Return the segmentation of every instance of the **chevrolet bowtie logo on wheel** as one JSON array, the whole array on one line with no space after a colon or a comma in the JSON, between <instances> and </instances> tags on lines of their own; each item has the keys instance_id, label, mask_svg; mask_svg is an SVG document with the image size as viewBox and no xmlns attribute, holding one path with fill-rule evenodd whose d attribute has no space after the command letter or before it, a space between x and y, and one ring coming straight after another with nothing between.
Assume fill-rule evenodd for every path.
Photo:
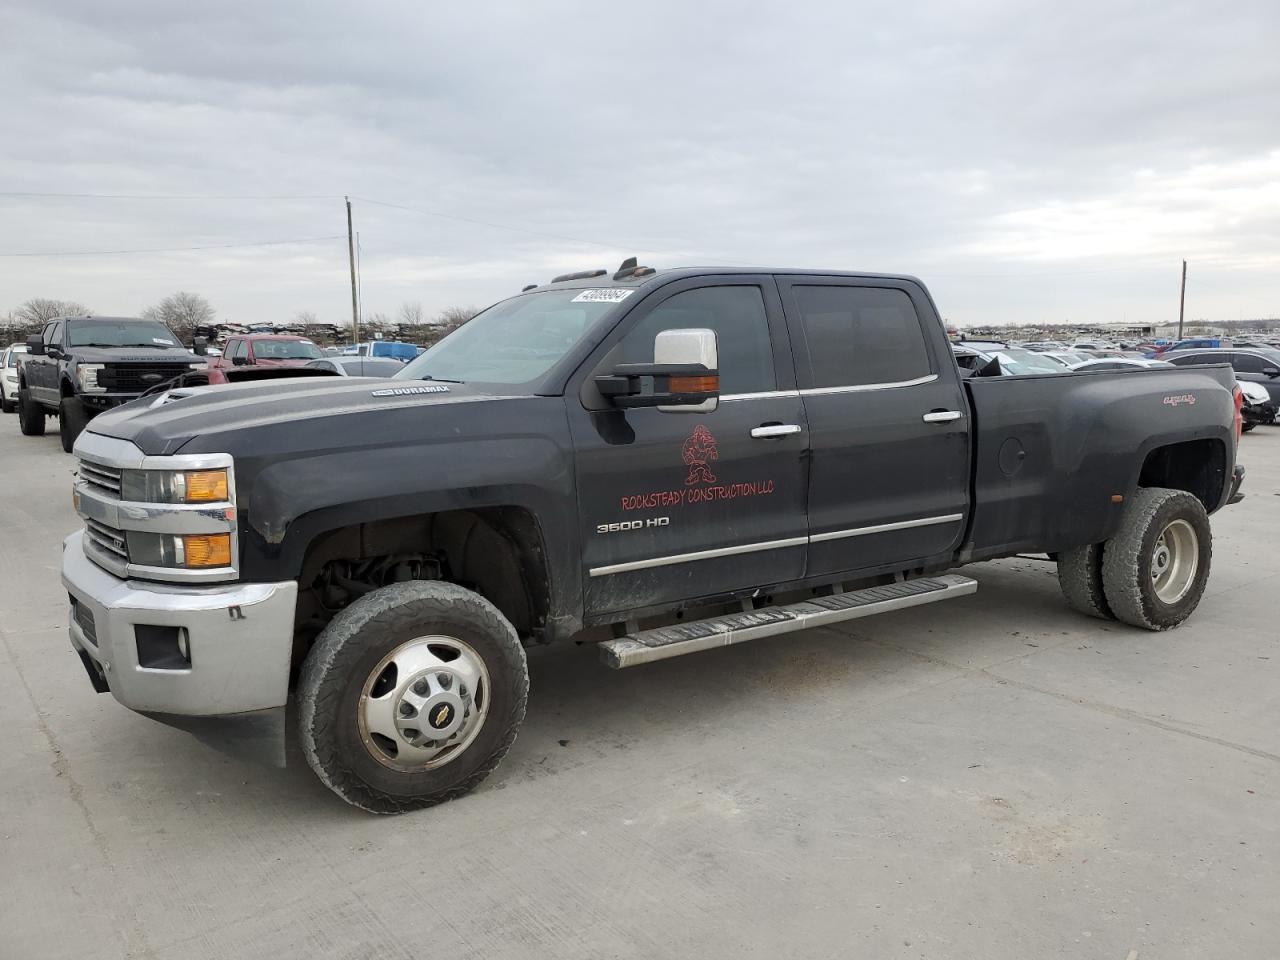
<instances>
[{"instance_id":1,"label":"chevrolet bowtie logo on wheel","mask_svg":"<svg viewBox=\"0 0 1280 960\"><path fill-rule=\"evenodd\" d=\"M451 717L451 707L447 704L440 704L429 718L432 727L436 729L442 729L447 725Z\"/></svg>"}]
</instances>

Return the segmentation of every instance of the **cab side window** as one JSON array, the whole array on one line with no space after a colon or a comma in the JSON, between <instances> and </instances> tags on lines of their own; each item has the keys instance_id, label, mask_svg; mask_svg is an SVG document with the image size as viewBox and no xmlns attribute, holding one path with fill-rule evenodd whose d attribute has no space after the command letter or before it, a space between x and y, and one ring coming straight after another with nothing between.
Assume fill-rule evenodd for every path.
<instances>
[{"instance_id":1,"label":"cab side window","mask_svg":"<svg viewBox=\"0 0 1280 960\"><path fill-rule=\"evenodd\" d=\"M46 326L43 335L43 340L46 350L51 346L56 346L60 344L62 325L62 321L55 321Z\"/></svg>"},{"instance_id":2,"label":"cab side window","mask_svg":"<svg viewBox=\"0 0 1280 960\"><path fill-rule=\"evenodd\" d=\"M716 332L721 394L738 394L774 391L777 385L766 311L760 287L753 285L732 285L693 289L676 294L657 306L628 332L619 345L617 363L653 363L656 333L670 329L706 328Z\"/></svg>"},{"instance_id":3,"label":"cab side window","mask_svg":"<svg viewBox=\"0 0 1280 960\"><path fill-rule=\"evenodd\" d=\"M800 285L792 287L808 351L812 381L804 386L820 388L900 383L918 379L932 374L930 358L920 320L908 295L901 290L876 287Z\"/></svg>"},{"instance_id":4,"label":"cab side window","mask_svg":"<svg viewBox=\"0 0 1280 960\"><path fill-rule=\"evenodd\" d=\"M248 358L248 341L244 340L239 340L236 344L235 351L232 358L233 360L237 358Z\"/></svg>"}]
</instances>

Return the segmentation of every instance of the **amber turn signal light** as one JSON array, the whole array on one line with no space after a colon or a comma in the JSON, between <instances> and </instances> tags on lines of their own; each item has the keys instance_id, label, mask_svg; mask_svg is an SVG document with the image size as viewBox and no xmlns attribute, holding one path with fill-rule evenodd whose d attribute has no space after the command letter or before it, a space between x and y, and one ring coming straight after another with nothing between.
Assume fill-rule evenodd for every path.
<instances>
[{"instance_id":1,"label":"amber turn signal light","mask_svg":"<svg viewBox=\"0 0 1280 960\"><path fill-rule=\"evenodd\" d=\"M672 393L714 393L719 391L719 375L704 375L702 376L673 376L669 377L668 390Z\"/></svg>"},{"instance_id":2,"label":"amber turn signal light","mask_svg":"<svg viewBox=\"0 0 1280 960\"><path fill-rule=\"evenodd\" d=\"M227 470L202 470L185 472L186 503L222 502L229 500Z\"/></svg>"},{"instance_id":3,"label":"amber turn signal light","mask_svg":"<svg viewBox=\"0 0 1280 960\"><path fill-rule=\"evenodd\" d=\"M214 567L226 567L231 565L231 550L230 533L205 535L186 535L182 537L186 567L191 568Z\"/></svg>"}]
</instances>

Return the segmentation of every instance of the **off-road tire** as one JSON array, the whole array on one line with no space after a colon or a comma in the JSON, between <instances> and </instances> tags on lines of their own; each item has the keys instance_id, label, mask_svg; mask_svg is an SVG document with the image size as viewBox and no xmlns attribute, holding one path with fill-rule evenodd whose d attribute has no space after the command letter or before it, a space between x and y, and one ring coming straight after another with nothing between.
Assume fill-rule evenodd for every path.
<instances>
[{"instance_id":1,"label":"off-road tire","mask_svg":"<svg viewBox=\"0 0 1280 960\"><path fill-rule=\"evenodd\" d=\"M1102 574L1104 544L1090 544L1060 552L1057 557L1057 569L1060 588L1069 606L1078 612L1101 619L1114 620L1115 616L1106 602Z\"/></svg>"},{"instance_id":2,"label":"off-road tire","mask_svg":"<svg viewBox=\"0 0 1280 960\"><path fill-rule=\"evenodd\" d=\"M391 585L371 592L340 612L321 633L303 663L297 690L300 742L307 761L323 783L349 803L376 814L396 814L430 806L466 794L494 769L514 741L525 713L528 685L525 652L511 623L486 599L457 585L435 581L415 581ZM408 640L431 634L447 635L467 643L483 660L489 676L488 714L474 741L457 757L437 768L413 773L395 770L377 761L362 744L357 713L360 695L368 675L391 650Z\"/></svg>"},{"instance_id":3,"label":"off-road tire","mask_svg":"<svg viewBox=\"0 0 1280 960\"><path fill-rule=\"evenodd\" d=\"M62 448L66 452L72 452L76 439L85 428L90 418L88 413L82 401L74 397L66 397L61 400L59 412L59 432Z\"/></svg>"},{"instance_id":4,"label":"off-road tire","mask_svg":"<svg viewBox=\"0 0 1280 960\"><path fill-rule=\"evenodd\" d=\"M21 433L26 436L43 436L45 432L45 411L39 403L31 399L28 388L19 388L18 407L19 422Z\"/></svg>"},{"instance_id":5,"label":"off-road tire","mask_svg":"<svg viewBox=\"0 0 1280 960\"><path fill-rule=\"evenodd\" d=\"M14 412L16 408L16 402L12 399L0 387L0 413L9 414Z\"/></svg>"},{"instance_id":6,"label":"off-road tire","mask_svg":"<svg viewBox=\"0 0 1280 960\"><path fill-rule=\"evenodd\" d=\"M1200 500L1186 491L1152 487L1139 488L1126 506L1119 531L1106 543L1103 555L1102 576L1106 601L1116 618L1125 623L1153 631L1165 630L1180 624L1194 611L1201 599L1209 577L1212 548L1212 534L1207 514ZM1152 556L1158 538L1167 525L1178 519L1185 520L1196 534L1198 561L1194 577L1186 593L1174 603L1165 603L1155 593L1151 577Z\"/></svg>"}]
</instances>

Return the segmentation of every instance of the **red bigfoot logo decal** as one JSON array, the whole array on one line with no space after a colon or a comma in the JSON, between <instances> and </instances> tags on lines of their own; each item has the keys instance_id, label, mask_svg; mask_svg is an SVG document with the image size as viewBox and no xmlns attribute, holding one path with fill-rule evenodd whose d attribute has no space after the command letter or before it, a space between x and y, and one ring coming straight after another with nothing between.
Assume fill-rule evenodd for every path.
<instances>
[{"instance_id":1,"label":"red bigfoot logo decal","mask_svg":"<svg viewBox=\"0 0 1280 960\"><path fill-rule=\"evenodd\" d=\"M708 461L719 459L715 438L705 426L699 424L682 446L682 460L690 468L685 484L690 485L701 482L716 483L716 478L707 465Z\"/></svg>"}]
</instances>

